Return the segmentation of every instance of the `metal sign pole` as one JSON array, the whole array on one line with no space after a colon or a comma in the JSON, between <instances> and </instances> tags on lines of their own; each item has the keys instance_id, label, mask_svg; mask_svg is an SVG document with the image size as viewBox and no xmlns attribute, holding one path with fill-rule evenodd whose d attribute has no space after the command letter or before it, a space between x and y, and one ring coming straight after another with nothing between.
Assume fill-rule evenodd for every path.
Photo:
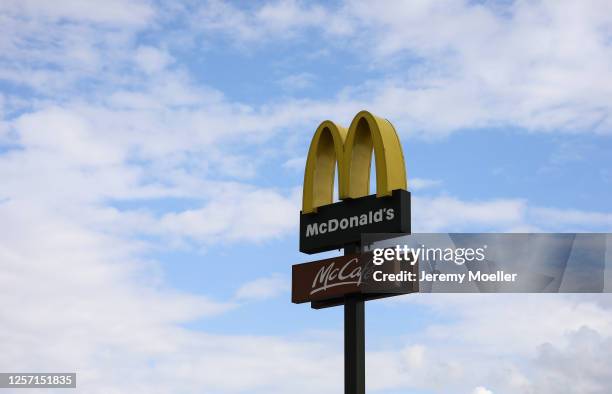
<instances>
[{"instance_id":1,"label":"metal sign pole","mask_svg":"<svg viewBox=\"0 0 612 394\"><path fill-rule=\"evenodd\" d=\"M345 394L365 394L365 303L363 299L360 295L346 295L344 301L344 376ZM359 252L359 245L347 245L344 249L345 255Z\"/></svg>"}]
</instances>

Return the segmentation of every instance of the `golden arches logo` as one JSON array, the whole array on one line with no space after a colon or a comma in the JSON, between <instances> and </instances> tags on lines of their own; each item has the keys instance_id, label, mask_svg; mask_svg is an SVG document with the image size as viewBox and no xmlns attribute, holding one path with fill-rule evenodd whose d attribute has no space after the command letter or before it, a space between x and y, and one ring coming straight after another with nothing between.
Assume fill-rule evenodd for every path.
<instances>
[{"instance_id":1,"label":"golden arches logo","mask_svg":"<svg viewBox=\"0 0 612 394\"><path fill-rule=\"evenodd\" d=\"M333 194L336 163L338 168L339 199L353 199L369 195L370 177L372 151L374 151L376 170L376 187L377 197L390 196L395 189L407 189L407 183L405 163L399 138L392 124L387 120L376 116L367 111L361 111L354 117L348 130L328 120L321 123L313 136L308 153L305 171L303 190L302 213L316 212L318 207L333 203Z\"/></svg>"}]
</instances>

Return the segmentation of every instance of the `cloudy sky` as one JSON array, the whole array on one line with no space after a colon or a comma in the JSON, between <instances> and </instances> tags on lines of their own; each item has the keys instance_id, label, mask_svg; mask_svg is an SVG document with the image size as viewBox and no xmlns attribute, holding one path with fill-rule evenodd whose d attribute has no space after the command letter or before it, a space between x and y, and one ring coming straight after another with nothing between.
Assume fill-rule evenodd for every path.
<instances>
[{"instance_id":1,"label":"cloudy sky","mask_svg":"<svg viewBox=\"0 0 612 394\"><path fill-rule=\"evenodd\" d=\"M413 229L420 232L541 231L612 231L612 4L608 1L541 1L273 2L2 0L0 6L0 370L6 372L78 372L79 393L338 393L342 391L342 309L316 311L289 303L290 264L315 259L297 252L299 207L305 155L315 127L326 118L347 125L358 110L367 109L394 122L402 140L413 199ZM367 383L370 394L607 393L612 382L612 298L606 295L440 295L423 294L367 303Z\"/></svg>"}]
</instances>

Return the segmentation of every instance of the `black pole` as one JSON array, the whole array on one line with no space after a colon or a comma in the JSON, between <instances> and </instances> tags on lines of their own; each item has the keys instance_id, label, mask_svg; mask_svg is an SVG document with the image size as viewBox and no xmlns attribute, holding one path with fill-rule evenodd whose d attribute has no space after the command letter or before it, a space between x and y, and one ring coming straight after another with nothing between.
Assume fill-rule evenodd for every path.
<instances>
[{"instance_id":1,"label":"black pole","mask_svg":"<svg viewBox=\"0 0 612 394\"><path fill-rule=\"evenodd\" d=\"M344 368L345 394L365 394L365 307L363 299L358 295L345 296L344 309ZM345 255L358 252L360 248L356 245L351 245L344 248Z\"/></svg>"}]
</instances>

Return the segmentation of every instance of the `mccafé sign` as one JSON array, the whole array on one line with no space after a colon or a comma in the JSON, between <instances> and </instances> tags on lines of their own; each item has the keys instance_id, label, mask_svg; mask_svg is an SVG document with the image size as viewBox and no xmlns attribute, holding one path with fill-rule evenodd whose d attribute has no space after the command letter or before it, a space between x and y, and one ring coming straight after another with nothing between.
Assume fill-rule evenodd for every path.
<instances>
[{"instance_id":1,"label":"mccaf\u00e9 sign","mask_svg":"<svg viewBox=\"0 0 612 394\"><path fill-rule=\"evenodd\" d=\"M361 111L355 116L348 129L330 121L325 121L320 124L312 139L308 153L304 178L302 209L300 217L300 251L309 254L341 248L348 244L360 243L362 233L410 233L410 194L407 190L406 170L401 144L394 128L388 120L380 118L366 111ZM370 177L372 152L374 152L376 176L376 195L369 195ZM338 168L338 192L341 202L333 203L334 180L336 168Z\"/></svg>"},{"instance_id":2,"label":"mccaf\u00e9 sign","mask_svg":"<svg viewBox=\"0 0 612 394\"><path fill-rule=\"evenodd\" d=\"M367 295L369 299L385 296L418 292L418 281L410 282L397 281L392 283L378 281L375 275L392 274L396 275L409 272L417 274L418 265L402 265L400 261L389 260L383 265L377 265L373 263L373 256L371 252L361 254L351 254L303 264L292 265L292 303L312 302L315 309L337 305L342 302L342 297L347 294L358 294ZM322 304L316 302L328 301ZM337 299L337 303L330 302Z\"/></svg>"},{"instance_id":3,"label":"mccaf\u00e9 sign","mask_svg":"<svg viewBox=\"0 0 612 394\"><path fill-rule=\"evenodd\" d=\"M297 264L292 267L292 276L299 280L294 280L292 284L292 303L298 303L321 300L339 297L347 293L358 293L362 282L362 269L359 255L350 255L318 261L316 264L311 263Z\"/></svg>"}]
</instances>

